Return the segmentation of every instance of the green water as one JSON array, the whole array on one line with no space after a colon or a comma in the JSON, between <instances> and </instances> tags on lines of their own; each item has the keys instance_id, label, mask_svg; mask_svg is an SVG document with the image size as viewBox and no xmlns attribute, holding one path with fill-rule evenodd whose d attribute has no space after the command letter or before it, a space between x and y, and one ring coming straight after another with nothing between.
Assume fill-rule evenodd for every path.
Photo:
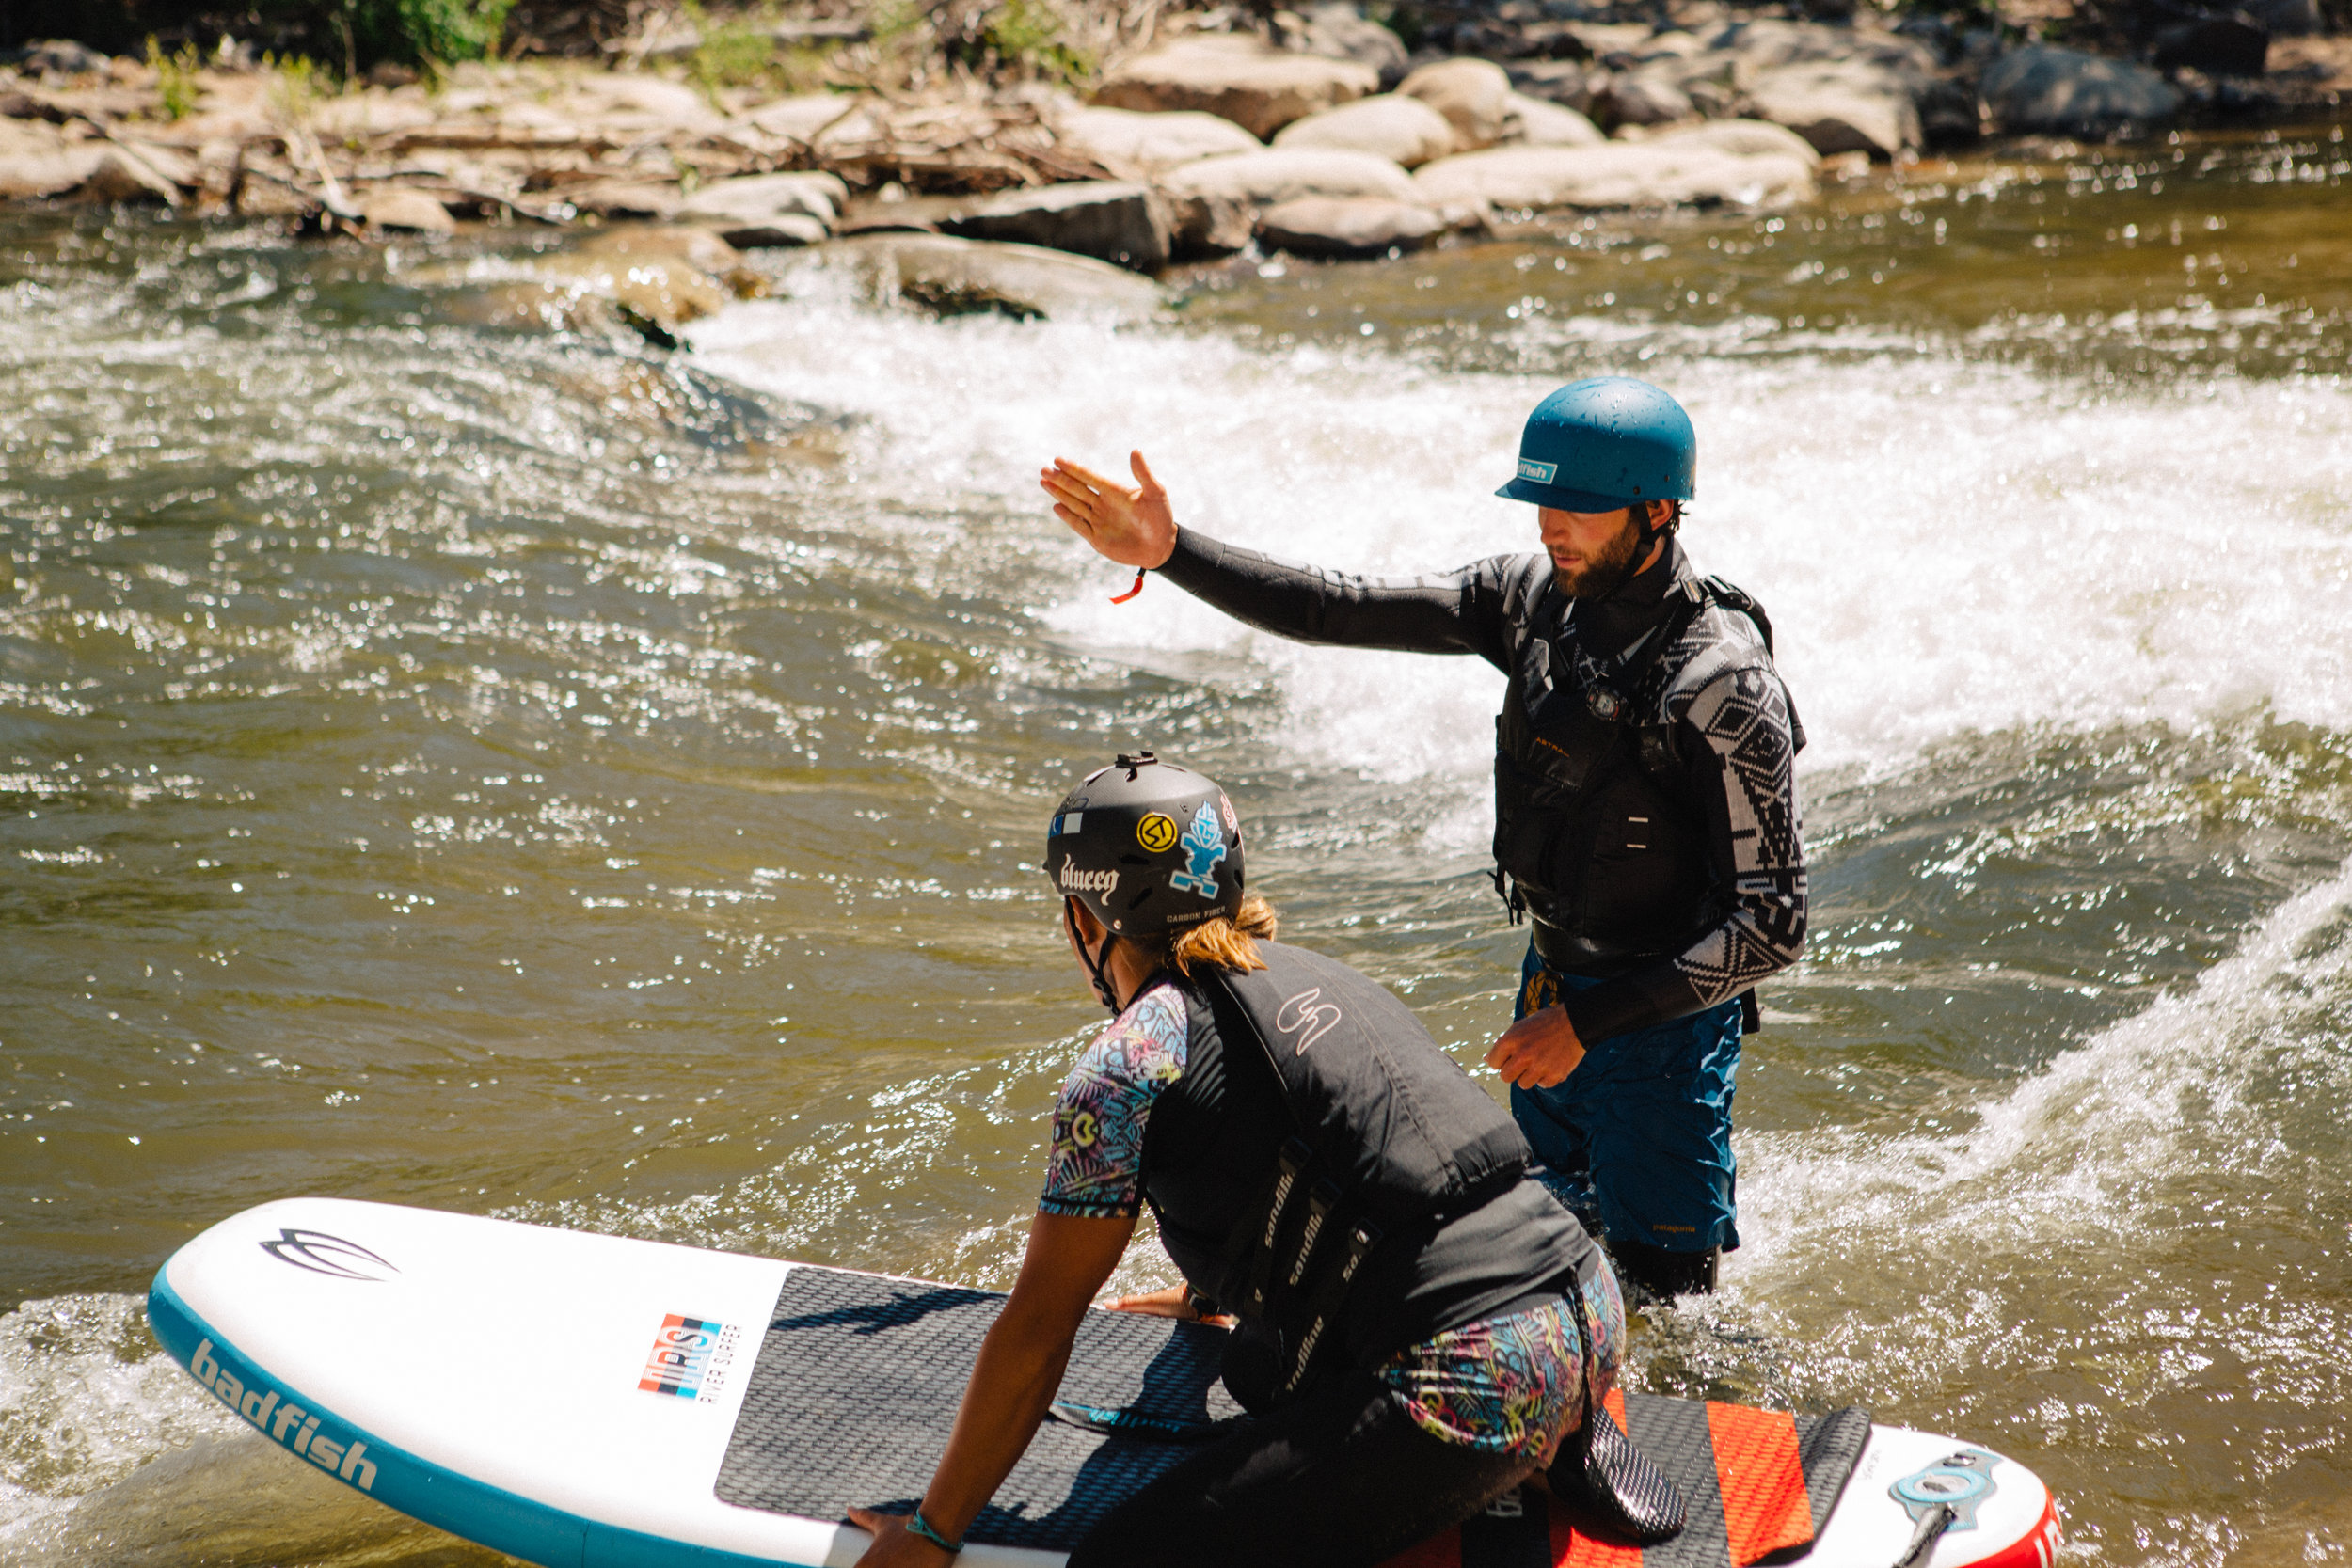
<instances>
[{"instance_id":1,"label":"green water","mask_svg":"<svg viewBox=\"0 0 2352 1568\"><path fill-rule=\"evenodd\" d=\"M1693 553L1766 600L1813 744L1801 767L1816 903L1806 962L1768 988L1739 1093L1744 1232L1719 1299L1641 1325L1643 1385L1874 1412L1987 1443L2036 1468L2062 1497L2078 1562L2335 1562L2352 1537L2352 1182L2339 1151L2352 1103L2352 150L2331 126L1883 172L1792 212L1546 222L1379 267L1245 261L1190 274L1169 322L1139 329L881 314L808 283L696 325L693 353L469 326L463 294L413 283L426 256L99 213L8 218L0 249L0 531L15 583L0 601L0 1555L37 1563L461 1564L488 1559L296 1472L154 1359L137 1301L161 1259L212 1221L272 1196L327 1191L1001 1286L1018 1259L1054 1087L1095 1018L1035 868L1044 815L1077 770L1140 741L1217 775L1253 824L1252 872L1302 940L1387 980L1470 1062L1503 1022L1518 948L1486 879L1483 742L1500 678L1466 662L1301 649L1248 635L1157 583L1136 604L1046 516L1029 476L1057 451L1109 465L1139 442L1199 528L1331 564L1406 570L1529 546L1524 514L1487 499L1534 398L1576 373L1631 370L1682 395L1703 433ZM1145 1243L1121 1280L1168 1277Z\"/></svg>"}]
</instances>

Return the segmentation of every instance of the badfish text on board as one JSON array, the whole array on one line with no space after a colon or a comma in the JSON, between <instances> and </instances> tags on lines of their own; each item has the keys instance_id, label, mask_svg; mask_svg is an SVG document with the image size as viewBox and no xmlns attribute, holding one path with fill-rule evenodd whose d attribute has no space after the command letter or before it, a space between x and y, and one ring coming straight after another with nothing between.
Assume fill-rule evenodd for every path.
<instances>
[{"instance_id":1,"label":"badfish text on board","mask_svg":"<svg viewBox=\"0 0 2352 1568\"><path fill-rule=\"evenodd\" d=\"M276 1390L246 1389L235 1375L217 1365L209 1338L200 1341L190 1359L189 1371L235 1413L293 1451L361 1490L371 1492L376 1474L376 1464L363 1457L367 1443L326 1434L318 1417L291 1402L282 1402Z\"/></svg>"}]
</instances>

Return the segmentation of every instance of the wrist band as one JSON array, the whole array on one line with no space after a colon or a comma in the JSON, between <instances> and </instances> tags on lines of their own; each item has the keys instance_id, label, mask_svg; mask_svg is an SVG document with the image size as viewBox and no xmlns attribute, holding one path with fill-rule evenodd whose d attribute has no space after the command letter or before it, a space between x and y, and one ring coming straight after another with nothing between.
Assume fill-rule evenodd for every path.
<instances>
[{"instance_id":1,"label":"wrist band","mask_svg":"<svg viewBox=\"0 0 2352 1568\"><path fill-rule=\"evenodd\" d=\"M926 1520L919 1504L911 1516L906 1527L909 1532L926 1540L953 1555L961 1553L964 1545L961 1540L951 1541L946 1538Z\"/></svg>"}]
</instances>

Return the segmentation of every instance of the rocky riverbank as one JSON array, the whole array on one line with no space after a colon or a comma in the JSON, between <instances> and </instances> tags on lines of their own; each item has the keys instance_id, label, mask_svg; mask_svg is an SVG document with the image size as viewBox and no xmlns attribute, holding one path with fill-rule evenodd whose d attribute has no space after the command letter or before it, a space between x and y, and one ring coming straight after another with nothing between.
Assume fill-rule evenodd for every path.
<instances>
[{"instance_id":1,"label":"rocky riverbank","mask_svg":"<svg viewBox=\"0 0 2352 1568\"><path fill-rule=\"evenodd\" d=\"M2202 117L2333 112L2352 84L2352 38L2325 36L2313 0L2260 0L2260 12L2204 13L2164 0L2106 29L2133 57L2031 41L2018 27L1866 14L1830 22L1685 0L1645 21L1594 20L1571 0L1508 0L1498 8L1421 18L1419 48L1345 4L1254 22L1229 10L1145 19L1128 49L1079 84L937 71L919 86L834 79L828 90L786 94L685 81L660 18L596 61L530 59L457 67L428 81L379 79L329 92L309 70L249 60L232 45L136 61L59 42L36 46L0 71L0 200L151 202L199 217L272 218L317 234L451 234L464 222L568 231L582 241L555 275L515 279L511 309L528 314L600 299L656 338L717 304L724 277L753 291L763 277L734 265L742 250L827 246L872 285L946 307L1139 309L1152 295L1133 275L1250 248L1335 258L1393 255L1530 212L1803 203L1823 177L2002 137L2129 139ZM862 36L856 23L795 24L843 39Z\"/></svg>"}]
</instances>

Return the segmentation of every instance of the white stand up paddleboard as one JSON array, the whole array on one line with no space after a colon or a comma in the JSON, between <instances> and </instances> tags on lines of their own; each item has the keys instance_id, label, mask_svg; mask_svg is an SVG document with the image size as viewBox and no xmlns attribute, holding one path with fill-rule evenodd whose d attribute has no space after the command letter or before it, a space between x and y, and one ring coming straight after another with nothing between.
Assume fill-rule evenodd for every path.
<instances>
[{"instance_id":1,"label":"white stand up paddleboard","mask_svg":"<svg viewBox=\"0 0 2352 1568\"><path fill-rule=\"evenodd\" d=\"M151 1323L162 1346L230 1409L289 1452L405 1514L546 1568L739 1568L854 1563L866 1534L838 1520L848 1503L909 1507L935 1465L978 1338L1002 1297L960 1288L391 1205L298 1197L262 1205L212 1227L167 1261L150 1291ZM2059 1527L2047 1488L2014 1461L1951 1438L1873 1425L1840 1491L1815 1466L1758 1502L1722 1435L1791 1418L1633 1395L1631 1431L1716 1430L1712 1463L1676 1477L1692 1501L1692 1528L1648 1552L1590 1541L1514 1498L1401 1561L1449 1565L1527 1560L1525 1542L1502 1551L1481 1543L1534 1528L1549 1561L1616 1568L1734 1568L1791 1528L1813 1543L1772 1555L1823 1567L2050 1568ZM1065 1402L973 1530L961 1560L972 1568L1056 1565L1091 1520L1171 1464L1233 1406L1214 1384L1216 1330L1107 1311L1090 1314L1061 1391ZM1835 1435L1810 1418L1795 1418L1793 1444Z\"/></svg>"}]
</instances>

